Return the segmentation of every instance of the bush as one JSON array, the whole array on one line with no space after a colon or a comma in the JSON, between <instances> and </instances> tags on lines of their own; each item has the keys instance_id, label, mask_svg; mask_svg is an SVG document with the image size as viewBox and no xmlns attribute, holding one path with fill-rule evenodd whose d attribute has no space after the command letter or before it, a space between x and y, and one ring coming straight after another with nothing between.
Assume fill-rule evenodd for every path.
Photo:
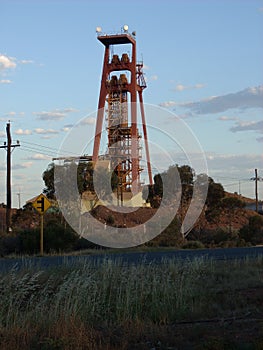
<instances>
[{"instance_id":1,"label":"bush","mask_svg":"<svg viewBox=\"0 0 263 350\"><path fill-rule=\"evenodd\" d=\"M249 242L253 244L263 244L263 217L256 215L249 218L249 222L248 225L244 225L239 231L239 237L247 242Z\"/></svg>"},{"instance_id":2,"label":"bush","mask_svg":"<svg viewBox=\"0 0 263 350\"><path fill-rule=\"evenodd\" d=\"M39 229L25 229L18 234L18 236L20 243L20 253L33 254L35 254L39 252L40 248L40 233ZM45 236L44 239L45 241Z\"/></svg>"},{"instance_id":3,"label":"bush","mask_svg":"<svg viewBox=\"0 0 263 350\"><path fill-rule=\"evenodd\" d=\"M115 220L113 215L111 213L109 216L108 214L107 220L106 220L108 225L112 226L114 224Z\"/></svg>"},{"instance_id":4,"label":"bush","mask_svg":"<svg viewBox=\"0 0 263 350\"><path fill-rule=\"evenodd\" d=\"M178 217L175 217L164 231L152 240L146 244L149 246L174 247L178 247L182 244L183 240L183 239L182 235L180 231L180 224L177 218Z\"/></svg>"},{"instance_id":5,"label":"bush","mask_svg":"<svg viewBox=\"0 0 263 350\"><path fill-rule=\"evenodd\" d=\"M4 256L8 255L12 253L19 253L20 251L20 241L18 237L14 236L5 236L0 238L0 256Z\"/></svg>"},{"instance_id":6,"label":"bush","mask_svg":"<svg viewBox=\"0 0 263 350\"><path fill-rule=\"evenodd\" d=\"M233 246L237 245L239 240L238 233L236 232L229 233L226 229L220 228L216 228L218 229L205 229L200 232L199 231L197 235L195 230L194 230L189 234L188 239L191 240L197 240L201 242L207 247L223 246L224 244ZM227 242L229 243L224 243Z\"/></svg>"},{"instance_id":7,"label":"bush","mask_svg":"<svg viewBox=\"0 0 263 350\"><path fill-rule=\"evenodd\" d=\"M79 237L72 228L61 224L56 221L57 220L51 221L51 219L44 228L44 248L45 252L50 252L69 251L73 249ZM18 235L19 239L20 239L21 253L25 253L32 254L39 252L40 240L40 228L36 229L29 229L21 231Z\"/></svg>"},{"instance_id":8,"label":"bush","mask_svg":"<svg viewBox=\"0 0 263 350\"><path fill-rule=\"evenodd\" d=\"M99 249L103 250L104 248L82 237L80 237L75 243L73 249L73 250L80 251L78 250L95 249Z\"/></svg>"},{"instance_id":9,"label":"bush","mask_svg":"<svg viewBox=\"0 0 263 350\"><path fill-rule=\"evenodd\" d=\"M203 243L199 241L189 241L185 243L182 247L184 249L204 249L205 247Z\"/></svg>"}]
</instances>

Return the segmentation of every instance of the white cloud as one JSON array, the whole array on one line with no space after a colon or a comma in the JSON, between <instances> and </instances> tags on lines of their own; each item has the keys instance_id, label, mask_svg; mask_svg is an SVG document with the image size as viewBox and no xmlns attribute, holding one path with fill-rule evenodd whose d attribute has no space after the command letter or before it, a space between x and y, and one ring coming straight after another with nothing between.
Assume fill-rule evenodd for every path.
<instances>
[{"instance_id":1,"label":"white cloud","mask_svg":"<svg viewBox=\"0 0 263 350\"><path fill-rule=\"evenodd\" d=\"M74 126L73 124L66 124L68 125L64 125L64 126L61 130L61 131L66 132L70 131Z\"/></svg>"},{"instance_id":2,"label":"white cloud","mask_svg":"<svg viewBox=\"0 0 263 350\"><path fill-rule=\"evenodd\" d=\"M178 116L178 118L182 119L186 119L187 118L192 117L192 113L182 113L184 114L180 114L176 115Z\"/></svg>"},{"instance_id":3,"label":"white cloud","mask_svg":"<svg viewBox=\"0 0 263 350\"><path fill-rule=\"evenodd\" d=\"M26 113L22 112L18 112L20 113L13 111L11 111L2 115L4 116L0 118L0 121L6 122L9 121L13 121L16 120L10 117L15 117L22 116Z\"/></svg>"},{"instance_id":4,"label":"white cloud","mask_svg":"<svg viewBox=\"0 0 263 350\"><path fill-rule=\"evenodd\" d=\"M172 107L177 105L177 102L173 101L166 101L159 104L160 107L164 107L167 108Z\"/></svg>"},{"instance_id":5,"label":"white cloud","mask_svg":"<svg viewBox=\"0 0 263 350\"><path fill-rule=\"evenodd\" d=\"M239 118L236 117L222 116L221 115L218 119L218 120L225 121L235 121Z\"/></svg>"},{"instance_id":6,"label":"white cloud","mask_svg":"<svg viewBox=\"0 0 263 350\"><path fill-rule=\"evenodd\" d=\"M156 75L152 75L148 78L147 76L144 77L145 81L145 82L154 81L158 80L158 76Z\"/></svg>"},{"instance_id":7,"label":"white cloud","mask_svg":"<svg viewBox=\"0 0 263 350\"><path fill-rule=\"evenodd\" d=\"M7 79L2 79L1 81L0 79L0 84L10 84L13 82L11 80Z\"/></svg>"},{"instance_id":8,"label":"white cloud","mask_svg":"<svg viewBox=\"0 0 263 350\"><path fill-rule=\"evenodd\" d=\"M205 85L203 84L199 84L201 83L193 85L188 86L181 84L177 84L175 88L173 89L176 91L181 91L195 89L199 89L204 88Z\"/></svg>"},{"instance_id":9,"label":"white cloud","mask_svg":"<svg viewBox=\"0 0 263 350\"><path fill-rule=\"evenodd\" d=\"M27 162L26 162L19 164L14 164L12 167L13 170L16 170L30 168L32 166L33 162L29 161Z\"/></svg>"},{"instance_id":10,"label":"white cloud","mask_svg":"<svg viewBox=\"0 0 263 350\"><path fill-rule=\"evenodd\" d=\"M0 137L4 137L6 134L4 132L0 131Z\"/></svg>"},{"instance_id":11,"label":"white cloud","mask_svg":"<svg viewBox=\"0 0 263 350\"><path fill-rule=\"evenodd\" d=\"M71 107L63 109L59 110L63 113L74 113L79 112L79 110Z\"/></svg>"},{"instance_id":12,"label":"white cloud","mask_svg":"<svg viewBox=\"0 0 263 350\"><path fill-rule=\"evenodd\" d=\"M10 116L15 116L16 114L16 112L12 111L9 112L5 115Z\"/></svg>"},{"instance_id":13,"label":"white cloud","mask_svg":"<svg viewBox=\"0 0 263 350\"><path fill-rule=\"evenodd\" d=\"M186 87L188 86L185 86L181 84L177 84L175 88L176 91L182 91L188 88Z\"/></svg>"},{"instance_id":14,"label":"white cloud","mask_svg":"<svg viewBox=\"0 0 263 350\"><path fill-rule=\"evenodd\" d=\"M17 129L15 132L16 135L31 135L32 133L32 131L27 129L23 130L24 129Z\"/></svg>"},{"instance_id":15,"label":"white cloud","mask_svg":"<svg viewBox=\"0 0 263 350\"><path fill-rule=\"evenodd\" d=\"M200 101L181 104L180 105L189 109L197 114L210 114L223 112L230 109L238 109L259 108L263 108L263 85L261 86L247 88L241 91L220 96L213 96L206 99Z\"/></svg>"},{"instance_id":16,"label":"white cloud","mask_svg":"<svg viewBox=\"0 0 263 350\"><path fill-rule=\"evenodd\" d=\"M198 83L200 84L195 84L193 87L193 88L198 89L204 88L205 86L205 84Z\"/></svg>"},{"instance_id":17,"label":"white cloud","mask_svg":"<svg viewBox=\"0 0 263 350\"><path fill-rule=\"evenodd\" d=\"M16 65L15 59L2 54L0 54L0 71L2 71L13 68L16 68L17 64Z\"/></svg>"},{"instance_id":18,"label":"white cloud","mask_svg":"<svg viewBox=\"0 0 263 350\"><path fill-rule=\"evenodd\" d=\"M46 121L47 120L61 120L65 118L66 116L66 114L62 112L56 111L49 111L51 112L45 111L41 111L43 112L33 112L34 115L38 116L38 119Z\"/></svg>"},{"instance_id":19,"label":"white cloud","mask_svg":"<svg viewBox=\"0 0 263 350\"><path fill-rule=\"evenodd\" d=\"M96 120L94 117L90 117L83 119L80 123L80 125L91 125L95 124Z\"/></svg>"},{"instance_id":20,"label":"white cloud","mask_svg":"<svg viewBox=\"0 0 263 350\"><path fill-rule=\"evenodd\" d=\"M143 69L145 70L149 70L151 68L149 66L143 63Z\"/></svg>"},{"instance_id":21,"label":"white cloud","mask_svg":"<svg viewBox=\"0 0 263 350\"><path fill-rule=\"evenodd\" d=\"M151 81L155 81L158 80L158 76L156 75L152 75L149 80Z\"/></svg>"},{"instance_id":22,"label":"white cloud","mask_svg":"<svg viewBox=\"0 0 263 350\"><path fill-rule=\"evenodd\" d=\"M207 153L206 155L208 166L209 172L217 171L224 172L223 169L227 169L227 173L241 173L245 171L250 171L250 169L261 168L262 166L262 156L254 154L225 154Z\"/></svg>"},{"instance_id":23,"label":"white cloud","mask_svg":"<svg viewBox=\"0 0 263 350\"><path fill-rule=\"evenodd\" d=\"M241 122L237 122L236 125L229 129L233 132L246 131L255 131L261 133L263 133L263 121L239 121Z\"/></svg>"},{"instance_id":24,"label":"white cloud","mask_svg":"<svg viewBox=\"0 0 263 350\"><path fill-rule=\"evenodd\" d=\"M32 60L27 60L23 59L25 60L20 60L19 63L24 64L32 64L35 62Z\"/></svg>"},{"instance_id":25,"label":"white cloud","mask_svg":"<svg viewBox=\"0 0 263 350\"><path fill-rule=\"evenodd\" d=\"M13 175L14 178L18 180L27 180L28 178L28 176L27 175L22 173L22 174L17 173Z\"/></svg>"},{"instance_id":26,"label":"white cloud","mask_svg":"<svg viewBox=\"0 0 263 350\"><path fill-rule=\"evenodd\" d=\"M64 127L69 128L75 127L74 126L74 124L67 124L65 125L64 126Z\"/></svg>"},{"instance_id":27,"label":"white cloud","mask_svg":"<svg viewBox=\"0 0 263 350\"><path fill-rule=\"evenodd\" d=\"M33 156L26 158L29 160L50 160L51 158L51 157L40 153L36 153L38 154L34 154Z\"/></svg>"},{"instance_id":28,"label":"white cloud","mask_svg":"<svg viewBox=\"0 0 263 350\"><path fill-rule=\"evenodd\" d=\"M43 135L42 134L41 139L49 140L47 139L51 139L55 136L53 135Z\"/></svg>"},{"instance_id":29,"label":"white cloud","mask_svg":"<svg viewBox=\"0 0 263 350\"><path fill-rule=\"evenodd\" d=\"M35 131L34 132L38 134L58 134L58 131L57 131L53 129L49 129L37 128L33 130Z\"/></svg>"},{"instance_id":30,"label":"white cloud","mask_svg":"<svg viewBox=\"0 0 263 350\"><path fill-rule=\"evenodd\" d=\"M33 112L33 115L35 115L41 120L61 120L65 118L68 113L77 112L78 112L78 110L73 108L67 108L63 109L57 109L50 111Z\"/></svg>"}]
</instances>

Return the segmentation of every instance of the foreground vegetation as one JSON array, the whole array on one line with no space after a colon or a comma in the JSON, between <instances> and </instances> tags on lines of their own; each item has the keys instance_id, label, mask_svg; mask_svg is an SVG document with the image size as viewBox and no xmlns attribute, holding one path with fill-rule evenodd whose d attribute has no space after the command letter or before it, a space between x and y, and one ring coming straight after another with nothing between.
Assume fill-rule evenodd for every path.
<instances>
[{"instance_id":1,"label":"foreground vegetation","mask_svg":"<svg viewBox=\"0 0 263 350\"><path fill-rule=\"evenodd\" d=\"M143 198L151 204L151 208L138 208L127 215L101 205L94 207L90 213L97 220L108 226L117 227L132 227L143 224L156 214L163 198L163 180L167 182L170 190L166 199L168 206L157 214L162 219L168 216L173 218L170 224L156 237L144 245L150 248L167 247L193 249L223 247L241 247L263 244L263 216L250 210L245 209L245 198L236 194L225 192L223 186L204 174L197 175L189 165L172 165L165 172L154 176L154 185L143 187ZM44 224L44 250L46 254L76 252L88 249L100 249L97 245L79 236L66 221L61 212L55 198L54 175L54 165L53 162L43 174L45 186L43 191L54 204L45 215ZM39 215L29 202L23 208L15 211L12 218L12 232L5 232L3 223L0 229L0 256L39 254L40 222ZM82 163L78 164L74 162L69 165L60 167L57 176L61 175L63 188L71 188L70 184L73 180L71 175L77 173L78 191L72 193L68 191L63 191L65 202L69 202L69 210L79 212L79 196L86 192L94 193L93 178L93 163ZM193 187L197 182L202 187L208 183L207 197L202 212L190 232L183 236L180 229L192 199ZM91 233L87 230L94 230L87 223L87 218L85 212L78 223L82 233ZM179 207L176 213L174 208L177 202L176 195L180 186L182 190ZM112 176L112 188L116 189L116 176ZM100 179L104 184L105 176L102 170ZM178 184L178 173L182 184ZM3 203L2 214L4 210Z\"/></svg>"},{"instance_id":2,"label":"foreground vegetation","mask_svg":"<svg viewBox=\"0 0 263 350\"><path fill-rule=\"evenodd\" d=\"M220 248L250 246L263 244L263 216L253 214L245 220L245 224L238 229L216 226L209 228L204 228L198 225L188 234L187 238L183 238L180 229L180 221L176 215L172 221L166 229L159 235L150 241L145 243L144 247L148 247L150 249L162 247L170 247L184 249L194 249L222 247ZM39 215L27 208L18 212L13 218L14 226L13 232L9 234L0 232L0 256L4 257L12 255L30 255L39 253L39 242L40 236L39 219ZM88 249L103 249L91 242L79 236L65 221L60 213L48 213L45 215L44 234L44 250L46 254L64 253L84 251ZM106 221L108 213L99 212L101 218ZM240 216L239 214L236 218L237 222L243 220L246 215Z\"/></svg>"},{"instance_id":3,"label":"foreground vegetation","mask_svg":"<svg viewBox=\"0 0 263 350\"><path fill-rule=\"evenodd\" d=\"M2 272L0 276L0 349L167 349L263 349L263 256L255 260L224 262L200 259L185 261L168 260L159 265L137 265L123 266L121 261L117 262L107 260L98 267L89 262L84 263L76 262L74 266L66 264L56 269L40 270L29 266L20 270L13 269L7 273Z\"/></svg>"}]
</instances>

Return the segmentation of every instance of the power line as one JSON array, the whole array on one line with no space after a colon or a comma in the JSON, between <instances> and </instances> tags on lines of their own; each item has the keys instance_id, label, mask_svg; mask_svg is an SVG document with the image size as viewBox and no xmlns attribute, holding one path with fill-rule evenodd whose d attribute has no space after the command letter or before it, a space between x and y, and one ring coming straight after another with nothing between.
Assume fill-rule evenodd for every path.
<instances>
[{"instance_id":1,"label":"power line","mask_svg":"<svg viewBox=\"0 0 263 350\"><path fill-rule=\"evenodd\" d=\"M222 179L227 180L233 180L245 182L245 181L249 181L251 179L247 178L243 178L243 179L231 177L217 176L215 174L214 178Z\"/></svg>"},{"instance_id":2,"label":"power line","mask_svg":"<svg viewBox=\"0 0 263 350\"><path fill-rule=\"evenodd\" d=\"M240 182L237 182L233 183L224 185L224 187L228 187L231 186L229 187L234 186L240 184L238 183Z\"/></svg>"},{"instance_id":3,"label":"power line","mask_svg":"<svg viewBox=\"0 0 263 350\"><path fill-rule=\"evenodd\" d=\"M34 146L29 148L31 148L36 150L36 151L44 153L44 149L43 151L42 148L53 151L52 156L53 157L59 154L60 155L62 156L64 154L66 155L71 154L75 156L79 156L80 155L74 152L68 151L62 149L58 149L53 147L46 146L36 143L26 141L22 141L21 146L25 147L23 148L27 147L22 145L25 144L31 146L31 145ZM0 137L0 139L4 139ZM37 147L34 147L35 146Z\"/></svg>"},{"instance_id":4,"label":"power line","mask_svg":"<svg viewBox=\"0 0 263 350\"><path fill-rule=\"evenodd\" d=\"M77 155L76 153L68 151L62 150L61 149L59 150L55 148L41 145L36 143L29 142L23 141L23 143L30 145L31 145L44 148L46 149L50 149L51 150L56 151L56 153L60 153L69 154L69 153L75 156Z\"/></svg>"},{"instance_id":5,"label":"power line","mask_svg":"<svg viewBox=\"0 0 263 350\"><path fill-rule=\"evenodd\" d=\"M21 151L28 152L32 153L41 152L41 154L48 156L52 158L55 155L50 153L49 153L46 151L42 151L38 149L34 148L32 148L24 146L21 145Z\"/></svg>"},{"instance_id":6,"label":"power line","mask_svg":"<svg viewBox=\"0 0 263 350\"><path fill-rule=\"evenodd\" d=\"M33 152L39 152L45 155L47 155L53 157L58 156L56 155L61 154L62 157L63 155L63 153L62 152L58 152L57 150L50 147L44 147L47 149L38 148L43 146L38 146L36 143L36 147L34 146L29 146L21 144L21 148L25 150L27 150ZM74 156L80 156L75 153L71 152ZM68 152L62 151L66 154ZM54 153L53 151L54 149Z\"/></svg>"}]
</instances>

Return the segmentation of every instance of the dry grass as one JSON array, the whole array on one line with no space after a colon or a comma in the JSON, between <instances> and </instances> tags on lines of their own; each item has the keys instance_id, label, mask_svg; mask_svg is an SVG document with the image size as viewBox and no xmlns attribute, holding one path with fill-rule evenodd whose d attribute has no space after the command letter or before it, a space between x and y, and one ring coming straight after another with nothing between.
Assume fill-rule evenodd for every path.
<instances>
[{"instance_id":1,"label":"dry grass","mask_svg":"<svg viewBox=\"0 0 263 350\"><path fill-rule=\"evenodd\" d=\"M95 267L92 263L65 265L55 269L39 270L29 266L21 270L13 270L1 274L0 287L0 349L135 349L169 349L192 349L193 344L196 348L213 349L210 344L216 349L226 348L223 342L234 340L238 344L245 339L252 346L259 346L262 340L263 320L263 258L249 261L221 262L199 259L183 262L168 260L160 264L122 266L121 262L106 260L100 267ZM251 326L251 334L241 330L245 321L247 330ZM239 339L231 338L231 332L239 332ZM210 327L211 337L206 338L205 334ZM254 324L253 320L257 320L257 328Z\"/></svg>"}]
</instances>

